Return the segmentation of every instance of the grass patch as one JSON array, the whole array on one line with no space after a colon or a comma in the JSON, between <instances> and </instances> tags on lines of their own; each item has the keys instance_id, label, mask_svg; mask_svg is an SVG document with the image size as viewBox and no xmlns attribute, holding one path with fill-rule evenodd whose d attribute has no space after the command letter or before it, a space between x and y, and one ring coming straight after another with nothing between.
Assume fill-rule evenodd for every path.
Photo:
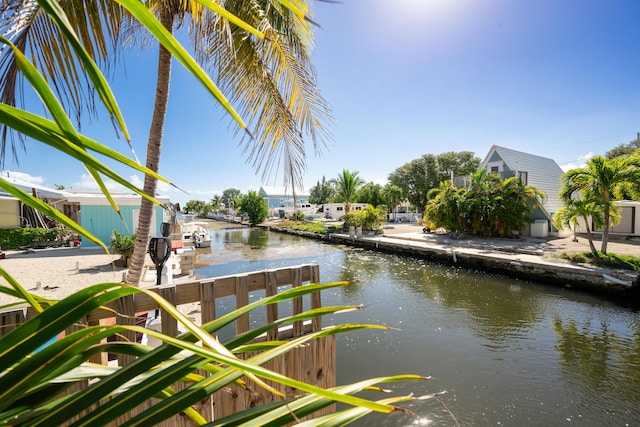
<instances>
[{"instance_id":1,"label":"grass patch","mask_svg":"<svg viewBox=\"0 0 640 427\"><path fill-rule=\"evenodd\" d=\"M566 259L572 262L580 263L584 263L604 268L621 269L640 271L640 258L628 255L606 254L600 253L594 254L590 252L584 252L586 253L570 254L561 254L560 258Z\"/></svg>"},{"instance_id":2,"label":"grass patch","mask_svg":"<svg viewBox=\"0 0 640 427\"><path fill-rule=\"evenodd\" d=\"M289 221L284 221L279 224L280 227L293 230L305 231L310 232L322 234L327 234L331 231L326 228L322 223L318 222L313 222L305 223L307 222Z\"/></svg>"}]
</instances>

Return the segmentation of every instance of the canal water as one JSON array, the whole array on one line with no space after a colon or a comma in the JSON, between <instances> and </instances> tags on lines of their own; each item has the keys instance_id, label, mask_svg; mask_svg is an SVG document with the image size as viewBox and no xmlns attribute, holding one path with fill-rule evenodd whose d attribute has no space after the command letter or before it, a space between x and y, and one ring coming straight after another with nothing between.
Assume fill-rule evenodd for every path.
<instances>
[{"instance_id":1,"label":"canal water","mask_svg":"<svg viewBox=\"0 0 640 427\"><path fill-rule=\"evenodd\" d=\"M372 323L390 326L391 330L361 331L339 337L337 355L339 385L382 375L412 373L431 376L431 380L384 385L396 393L421 395L446 390L438 400L417 401L404 405L419 416L414 418L398 414L368 416L354 425L381 426L427 425L432 426L529 426L640 426L640 313L638 309L575 291L401 257L349 248L262 230L243 228L212 231L212 248L199 250L196 273L207 277L311 263L320 265L321 282L348 280L353 284L323 294L323 305L364 305L361 310L325 319L324 325L343 323ZM377 399L386 397L373 394L366 397Z\"/></svg>"}]
</instances>

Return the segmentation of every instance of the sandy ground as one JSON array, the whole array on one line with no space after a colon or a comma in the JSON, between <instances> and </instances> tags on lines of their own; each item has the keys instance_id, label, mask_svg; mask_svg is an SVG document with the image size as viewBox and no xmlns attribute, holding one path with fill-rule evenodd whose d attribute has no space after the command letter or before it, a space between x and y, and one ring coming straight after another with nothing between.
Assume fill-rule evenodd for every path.
<instances>
[{"instance_id":1,"label":"sandy ground","mask_svg":"<svg viewBox=\"0 0 640 427\"><path fill-rule=\"evenodd\" d=\"M60 299L77 291L88 285L110 282L120 283L127 268L115 266L111 262L120 259L119 255L107 254L100 248L68 248L56 248L29 250L13 250L5 251L6 259L0 259L0 267L26 289L44 297L55 299ZM150 272L143 278L142 287L155 287L155 271L152 267ZM231 226L233 224L211 222L209 228L213 230ZM0 306L12 301L12 297L0 293ZM9 284L4 278L0 277L0 285ZM152 261L147 256L147 264L153 265Z\"/></svg>"},{"instance_id":2,"label":"sandy ground","mask_svg":"<svg viewBox=\"0 0 640 427\"><path fill-rule=\"evenodd\" d=\"M123 267L115 267L111 262L119 257L108 255L99 249L71 248L56 248L25 251L6 251L6 259L0 259L0 266L26 289L40 295L54 299L60 299L90 284L109 282L121 282L123 274L127 269ZM534 239L526 238L518 240L502 239L487 241L494 245L517 245L533 247L544 251L545 256L549 257L559 253L576 253L589 251L588 240L581 237L575 243L572 237L562 238ZM609 243L608 249L610 253L640 256L640 239L620 240L613 238ZM404 233L422 233L422 226L415 224L396 224L385 227L384 235ZM155 274L147 275L142 287L151 287L155 285ZM0 293L0 306L10 302L12 298ZM221 228L228 224L212 222L211 229ZM0 278L0 284L8 284L4 278ZM483 239L472 238L473 241L482 243ZM448 236L439 236L440 239L448 239ZM600 249L600 244L596 241L596 247Z\"/></svg>"},{"instance_id":3,"label":"sandy ground","mask_svg":"<svg viewBox=\"0 0 640 427\"><path fill-rule=\"evenodd\" d=\"M121 282L123 274L127 269L123 267L116 267L110 263L120 257L116 255L108 255L101 249L65 248L53 248L28 251L6 251L6 259L0 260L0 267L26 289L40 295L54 299L60 299L88 285L106 282ZM0 306L10 301L11 297L0 293ZM0 282L4 285L8 283L4 278L0 278Z\"/></svg>"},{"instance_id":4,"label":"sandy ground","mask_svg":"<svg viewBox=\"0 0 640 427\"><path fill-rule=\"evenodd\" d=\"M556 237L542 238L537 238L525 237L521 239L483 239L469 236L468 240L478 243L490 243L493 245L510 246L526 246L543 250L545 257L550 257L562 253L576 253L589 252L590 250L588 239L583 236L578 236L577 241L573 241L573 236L560 238ZM640 238L624 239L615 236L611 236L609 240L607 249L608 253L613 253L623 255L628 255L640 257ZM422 234L422 224L391 224L384 227L384 234L389 235L411 233ZM594 238L594 244L599 251L601 247L600 238ZM449 239L446 235L437 238L444 239Z\"/></svg>"}]
</instances>

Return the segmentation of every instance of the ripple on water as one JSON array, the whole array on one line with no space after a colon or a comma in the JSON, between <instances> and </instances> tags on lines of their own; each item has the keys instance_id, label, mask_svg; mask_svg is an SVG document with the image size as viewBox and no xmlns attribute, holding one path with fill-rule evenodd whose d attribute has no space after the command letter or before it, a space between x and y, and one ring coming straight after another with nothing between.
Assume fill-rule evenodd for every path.
<instances>
[{"instance_id":1,"label":"ripple on water","mask_svg":"<svg viewBox=\"0 0 640 427\"><path fill-rule=\"evenodd\" d=\"M417 419L400 416L372 416L355 424L369 427L396 425L453 426L452 413L461 425L557 425L573 422L580 426L635 425L640 417L640 314L597 298L569 290L500 277L457 267L435 265L424 261L365 251L344 251L340 247L286 236L261 240L263 246L251 244L246 248L238 249L248 237L242 232L229 239L218 237L211 249L211 260L230 260L196 270L200 275L217 275L310 263L319 263L322 282L344 280L352 282L350 286L323 293L323 304L365 304L363 310L328 317L323 324L354 322L383 324L395 328L387 331L362 331L342 336L338 339L338 381L343 384L375 376L402 373L418 373L434 376L431 381L388 385L393 389L418 395L441 390L449 392L440 398L448 410L436 401L406 404L419 415Z\"/></svg>"}]
</instances>

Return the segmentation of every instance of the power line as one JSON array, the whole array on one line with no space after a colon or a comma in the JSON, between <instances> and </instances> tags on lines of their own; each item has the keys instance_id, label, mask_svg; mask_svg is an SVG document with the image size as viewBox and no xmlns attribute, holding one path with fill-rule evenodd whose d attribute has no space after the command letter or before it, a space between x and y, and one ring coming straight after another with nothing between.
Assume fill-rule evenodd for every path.
<instances>
[{"instance_id":1,"label":"power line","mask_svg":"<svg viewBox=\"0 0 640 427\"><path fill-rule=\"evenodd\" d=\"M628 133L611 136L603 137L594 139L579 141L581 142L570 143L562 145L554 144L555 149L560 149L564 147L577 145L590 143L619 138L623 137L624 136L637 136L637 132L632 132L634 133Z\"/></svg>"}]
</instances>

